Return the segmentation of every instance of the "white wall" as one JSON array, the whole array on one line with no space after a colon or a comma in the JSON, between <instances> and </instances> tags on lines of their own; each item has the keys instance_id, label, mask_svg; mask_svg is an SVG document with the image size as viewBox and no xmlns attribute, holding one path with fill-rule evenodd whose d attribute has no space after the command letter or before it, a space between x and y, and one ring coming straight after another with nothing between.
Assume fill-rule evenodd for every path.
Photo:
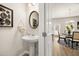
<instances>
[{"instance_id":1,"label":"white wall","mask_svg":"<svg viewBox=\"0 0 79 59\"><path fill-rule=\"evenodd\" d=\"M29 13L33 10L38 10L38 8L33 7L35 8L31 7L30 8L31 8L30 10L28 5L29 4L24 4L18 3L20 4L16 3L4 3L1 5L7 6L9 8L13 9L13 27L11 28L5 27L7 28L3 27L3 29L1 26L0 31L0 55L17 55L24 51L24 50L28 50L26 49L28 48L25 49L25 46L28 46L26 45L24 46L22 39L21 41L22 34L19 32L17 27L20 25L22 25L22 24L26 27L27 31L26 30L27 33L25 34L31 33L29 34L35 33L35 34L39 31L36 29L37 30L33 30L33 33L30 27L29 26L29 18L28 20L29 16Z\"/></svg>"},{"instance_id":2,"label":"white wall","mask_svg":"<svg viewBox=\"0 0 79 59\"><path fill-rule=\"evenodd\" d=\"M51 13L50 15L50 19L52 15L52 18L57 18L64 17L75 16L79 16L79 3L53 3L49 4L49 13Z\"/></svg>"}]
</instances>

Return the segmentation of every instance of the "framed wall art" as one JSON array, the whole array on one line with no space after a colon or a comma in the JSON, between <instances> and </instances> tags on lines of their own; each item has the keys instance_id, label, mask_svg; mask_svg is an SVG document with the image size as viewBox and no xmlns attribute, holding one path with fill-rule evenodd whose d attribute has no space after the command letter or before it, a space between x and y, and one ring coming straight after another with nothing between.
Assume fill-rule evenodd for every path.
<instances>
[{"instance_id":1,"label":"framed wall art","mask_svg":"<svg viewBox=\"0 0 79 59\"><path fill-rule=\"evenodd\" d=\"M13 27L13 10L7 7L0 4L0 27Z\"/></svg>"}]
</instances>

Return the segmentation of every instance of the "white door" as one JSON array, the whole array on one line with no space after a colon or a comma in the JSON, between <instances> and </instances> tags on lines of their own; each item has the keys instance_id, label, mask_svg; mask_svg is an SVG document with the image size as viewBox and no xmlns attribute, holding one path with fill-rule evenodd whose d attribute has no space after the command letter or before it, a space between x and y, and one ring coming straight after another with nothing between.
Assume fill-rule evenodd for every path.
<instances>
[{"instance_id":1,"label":"white door","mask_svg":"<svg viewBox=\"0 0 79 59\"><path fill-rule=\"evenodd\" d=\"M52 40L53 33L52 28L51 24L52 26L52 24L49 18L49 8L48 10L49 4L44 3L40 3L42 4L39 4L40 13L39 14L39 33L40 37L39 42L39 56L51 56L53 52L52 47L53 49L52 43L53 45ZM47 34L47 35L46 36L46 34Z\"/></svg>"},{"instance_id":2,"label":"white door","mask_svg":"<svg viewBox=\"0 0 79 59\"><path fill-rule=\"evenodd\" d=\"M45 54L45 50L44 46L45 48L44 44L45 46L44 41L45 43L44 39L45 39L42 35L42 34L44 31L44 26L45 28L44 23L44 3L40 3L42 4L39 4L39 11L40 9L39 14L39 36L40 36L38 44L39 48L38 47L39 52L38 50L39 56L44 56Z\"/></svg>"}]
</instances>

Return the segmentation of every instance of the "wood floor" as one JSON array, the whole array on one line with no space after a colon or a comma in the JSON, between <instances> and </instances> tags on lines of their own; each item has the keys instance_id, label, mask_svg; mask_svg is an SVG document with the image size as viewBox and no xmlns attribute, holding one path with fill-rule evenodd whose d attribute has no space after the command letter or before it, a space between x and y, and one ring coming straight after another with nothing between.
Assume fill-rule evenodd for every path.
<instances>
[{"instance_id":1,"label":"wood floor","mask_svg":"<svg viewBox=\"0 0 79 59\"><path fill-rule=\"evenodd\" d=\"M79 56L79 48L78 50L74 49L71 48L66 45L62 45L58 43L58 38L56 37L54 37L53 46L53 56Z\"/></svg>"}]
</instances>

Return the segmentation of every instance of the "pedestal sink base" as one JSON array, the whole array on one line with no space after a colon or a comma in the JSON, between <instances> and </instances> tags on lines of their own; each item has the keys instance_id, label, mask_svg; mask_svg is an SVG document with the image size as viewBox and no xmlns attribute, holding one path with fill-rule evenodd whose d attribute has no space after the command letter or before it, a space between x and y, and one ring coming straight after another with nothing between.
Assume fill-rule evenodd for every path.
<instances>
[{"instance_id":1,"label":"pedestal sink base","mask_svg":"<svg viewBox=\"0 0 79 59\"><path fill-rule=\"evenodd\" d=\"M21 38L25 41L27 41L25 42L29 44L29 55L31 56L35 56L37 52L38 53L37 51L36 53L36 47L37 49L39 48L34 46L37 44L38 46L38 42L39 36L24 36Z\"/></svg>"},{"instance_id":2,"label":"pedestal sink base","mask_svg":"<svg viewBox=\"0 0 79 59\"><path fill-rule=\"evenodd\" d=\"M31 44L30 47L29 51L30 49L30 56L34 56L35 54L35 49L34 44Z\"/></svg>"}]
</instances>

